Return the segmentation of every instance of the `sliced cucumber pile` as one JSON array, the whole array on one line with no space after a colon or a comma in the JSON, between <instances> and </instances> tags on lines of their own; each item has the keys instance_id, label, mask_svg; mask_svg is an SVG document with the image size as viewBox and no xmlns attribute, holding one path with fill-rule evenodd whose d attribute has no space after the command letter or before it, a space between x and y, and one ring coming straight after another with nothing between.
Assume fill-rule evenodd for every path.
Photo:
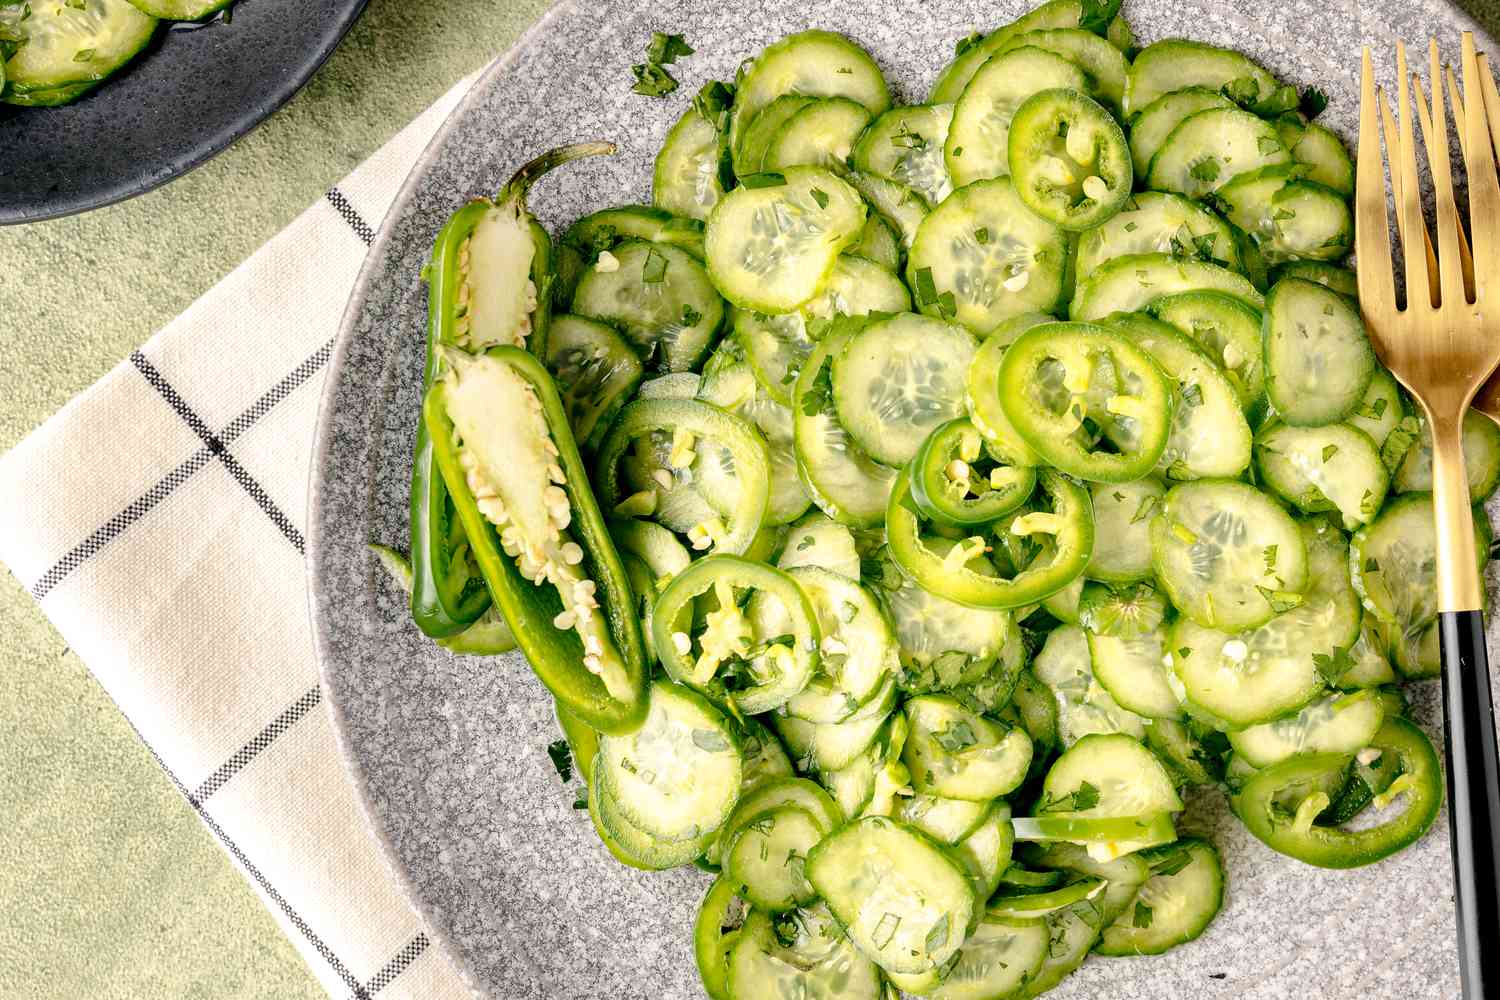
<instances>
[{"instance_id":1,"label":"sliced cucumber pile","mask_svg":"<svg viewBox=\"0 0 1500 1000\"><path fill-rule=\"evenodd\" d=\"M1039 996L1093 956L1151 956L1196 940L1224 902L1226 870L1213 843L1177 834L1185 787L1221 787L1252 834L1300 863L1345 868L1385 858L1428 830L1442 797L1435 752L1393 684L1437 671L1431 448L1419 417L1369 346L1348 267L1352 168L1338 136L1307 118L1297 90L1241 54L1185 40L1136 49L1116 6L1052 0L1012 23L964 40L925 104L895 105L878 65L854 40L814 29L778 41L743 65L736 86L710 82L670 129L655 163L651 204L610 207L575 222L536 287L556 311L531 348L544 354L634 597L619 628L639 622L655 672L641 724L601 733L560 712L601 841L622 863L651 870L695 864L717 874L696 922L695 955L711 1000L930 997L999 1000ZM1500 430L1475 416L1463 437L1476 504L1500 485ZM595 575L608 556L597 538L575 573ZM1476 511L1475 559L1488 558L1490 527ZM522 547L501 516L500 547Z\"/></svg>"}]
</instances>

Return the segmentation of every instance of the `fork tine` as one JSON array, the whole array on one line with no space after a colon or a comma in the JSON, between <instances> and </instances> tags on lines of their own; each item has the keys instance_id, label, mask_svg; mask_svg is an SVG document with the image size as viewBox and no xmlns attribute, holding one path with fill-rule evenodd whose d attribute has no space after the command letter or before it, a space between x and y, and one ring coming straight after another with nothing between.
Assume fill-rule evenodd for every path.
<instances>
[{"instance_id":1,"label":"fork tine","mask_svg":"<svg viewBox=\"0 0 1500 1000\"><path fill-rule=\"evenodd\" d=\"M1462 154L1466 162L1469 155L1468 151L1467 134L1464 124L1466 116L1465 106L1462 97L1457 79L1451 64L1444 66L1449 103L1455 122L1455 130Z\"/></svg>"},{"instance_id":2,"label":"fork tine","mask_svg":"<svg viewBox=\"0 0 1500 1000\"><path fill-rule=\"evenodd\" d=\"M1370 48L1366 46L1363 51L1360 125L1358 139L1356 189L1356 247L1359 263L1357 274L1359 298L1368 313L1386 313L1394 308L1394 283L1392 267L1384 166L1382 158L1378 106L1384 109L1385 101L1375 88Z\"/></svg>"},{"instance_id":3,"label":"fork tine","mask_svg":"<svg viewBox=\"0 0 1500 1000\"><path fill-rule=\"evenodd\" d=\"M1430 246L1430 239L1422 210L1409 89L1409 74L1404 43L1397 41L1399 102L1399 156L1392 160L1392 173L1401 173L1401 185L1396 200L1396 210L1401 221L1404 237L1421 231L1425 245ZM1425 299L1433 309L1439 305L1437 286L1429 280L1430 266L1423 250L1413 245L1414 240L1403 238L1402 242L1406 287L1406 308L1411 309L1414 303Z\"/></svg>"},{"instance_id":4,"label":"fork tine","mask_svg":"<svg viewBox=\"0 0 1500 1000\"><path fill-rule=\"evenodd\" d=\"M1405 217L1400 210L1403 188L1401 171L1397 168L1397 158L1400 147L1399 130L1383 88L1377 88L1376 92L1387 155L1391 160L1391 186L1394 203L1397 207L1396 216L1397 231L1404 246L1407 237ZM1434 288L1438 280L1438 267L1436 253L1424 225L1422 237L1429 271Z\"/></svg>"},{"instance_id":5,"label":"fork tine","mask_svg":"<svg viewBox=\"0 0 1500 1000\"><path fill-rule=\"evenodd\" d=\"M1462 233L1452 184L1448 129L1441 86L1437 83L1441 70L1436 39L1429 39L1429 61L1433 90L1431 116L1427 111L1427 104L1421 90L1419 78L1413 73L1411 82L1417 93L1417 102L1429 167L1433 181L1438 233L1438 259L1441 282L1440 300L1445 304L1466 301L1467 295L1461 247Z\"/></svg>"},{"instance_id":6,"label":"fork tine","mask_svg":"<svg viewBox=\"0 0 1500 1000\"><path fill-rule=\"evenodd\" d=\"M1494 77L1490 67L1487 54L1481 52L1478 56L1479 75L1482 93L1486 107L1491 134L1497 153L1500 153L1500 95L1497 91Z\"/></svg>"},{"instance_id":7,"label":"fork tine","mask_svg":"<svg viewBox=\"0 0 1500 1000\"><path fill-rule=\"evenodd\" d=\"M1500 126L1500 98L1494 97L1495 87L1491 78L1487 87L1483 84L1472 32L1463 32L1463 70L1469 155L1465 158L1469 184L1470 219L1475 257L1485 263L1485 269L1493 275L1495 256L1500 247L1500 192L1500 182L1496 175L1496 164L1485 116L1485 104L1492 105L1493 120L1487 124ZM1476 273L1476 285L1481 284ZM1485 100L1486 91L1491 99ZM1500 127L1495 130L1500 135Z\"/></svg>"},{"instance_id":8,"label":"fork tine","mask_svg":"<svg viewBox=\"0 0 1500 1000\"><path fill-rule=\"evenodd\" d=\"M1419 75L1413 73L1410 78L1415 97L1415 101L1424 144L1430 148L1434 134L1433 120ZM1467 239L1461 226L1457 226L1458 254L1462 268L1466 293L1472 293L1473 281L1473 264ZM1437 287L1440 281L1438 259L1429 237L1425 244L1428 255L1428 266L1429 280ZM1435 88L1434 102L1441 96Z\"/></svg>"}]
</instances>

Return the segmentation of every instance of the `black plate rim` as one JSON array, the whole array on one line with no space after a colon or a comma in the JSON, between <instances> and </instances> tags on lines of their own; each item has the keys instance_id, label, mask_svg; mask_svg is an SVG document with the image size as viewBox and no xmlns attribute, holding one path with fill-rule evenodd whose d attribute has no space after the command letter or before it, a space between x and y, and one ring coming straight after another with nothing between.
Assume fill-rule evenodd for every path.
<instances>
[{"instance_id":1,"label":"black plate rim","mask_svg":"<svg viewBox=\"0 0 1500 1000\"><path fill-rule=\"evenodd\" d=\"M22 225L59 219L119 203L156 189L181 177L212 159L255 128L292 99L309 81L342 41L367 5L368 0L350 0L347 9L333 20L318 45L286 78L282 86L273 89L222 128L191 146L185 153L164 153L159 160L139 162L117 183L38 202L17 201L0 204L0 226Z\"/></svg>"}]
</instances>

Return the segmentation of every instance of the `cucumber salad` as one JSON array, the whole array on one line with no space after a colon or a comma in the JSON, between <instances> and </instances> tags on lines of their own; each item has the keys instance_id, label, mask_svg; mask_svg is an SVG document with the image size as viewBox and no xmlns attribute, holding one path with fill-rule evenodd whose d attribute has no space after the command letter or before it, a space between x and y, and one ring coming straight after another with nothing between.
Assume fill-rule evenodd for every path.
<instances>
[{"instance_id":1,"label":"cucumber salad","mask_svg":"<svg viewBox=\"0 0 1500 1000\"><path fill-rule=\"evenodd\" d=\"M1009 24L962 40L924 105L895 105L879 65L851 38L815 29L785 37L744 63L735 81L705 84L667 135L654 164L653 202L591 213L553 240L526 206L538 176L611 144L564 146L525 165L495 198L470 201L442 229L425 273L430 303L425 402L413 460L410 557L377 545L424 633L458 654L522 652L552 695L565 740L549 748L565 779L570 755L588 788L579 801L604 847L625 866L654 871L693 864L713 875L691 935L704 989L713 1000L1036 997L1084 963L1166 952L1203 934L1225 899L1223 861L1185 812L1185 799L1222 794L1255 838L1301 864L1347 869L1387 858L1425 834L1441 806L1440 764L1398 685L1438 674L1430 442L1417 410L1371 352L1348 267L1353 167L1341 139L1313 121L1327 99L1282 81L1240 53L1176 38L1138 48L1116 2L1052 0ZM1500 429L1474 415L1463 440L1476 505L1500 481ZM1491 527L1475 506L1474 558L1488 560ZM652 49L691 52L680 37Z\"/></svg>"}]
</instances>

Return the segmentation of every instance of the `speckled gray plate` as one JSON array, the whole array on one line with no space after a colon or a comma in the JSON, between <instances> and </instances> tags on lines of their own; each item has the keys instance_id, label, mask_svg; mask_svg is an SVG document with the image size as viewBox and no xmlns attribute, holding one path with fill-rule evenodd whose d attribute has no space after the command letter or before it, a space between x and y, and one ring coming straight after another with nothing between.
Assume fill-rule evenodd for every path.
<instances>
[{"instance_id":1,"label":"speckled gray plate","mask_svg":"<svg viewBox=\"0 0 1500 1000\"><path fill-rule=\"evenodd\" d=\"M382 230L351 302L325 399L313 479L309 559L313 618L329 703L372 829L411 898L481 990L499 998L688 1000L702 996L691 957L691 922L709 877L693 869L645 875L610 860L553 770L544 747L557 736L549 698L517 654L491 660L454 657L425 641L410 623L404 601L364 548L373 539L405 548L410 450L418 408L426 295L417 277L436 231L468 195L493 192L517 164L548 146L604 136L621 143L620 156L566 167L538 185L532 206L554 231L588 210L649 198L651 156L703 80L731 78L739 62L782 34L814 26L846 32L871 50L901 101L920 100L957 39L1022 13L1022 0L936 0L579 2L556 8L482 78L419 163ZM1224 849L1229 873L1229 904L1201 940L1159 958L1091 961L1053 995L1062 998L1209 1000L1220 997L1451 998L1458 993L1445 816L1422 843L1386 863L1351 873L1321 872L1271 853L1217 808L1217 793L1195 804L1193 822ZM1439 1L1281 0L1238 6L1203 0L1128 0L1126 14L1144 42L1177 34L1247 50L1285 80L1321 86L1332 97L1327 119L1351 137L1357 114L1359 45L1369 41L1387 58L1397 36L1418 41L1434 31L1455 48L1465 17ZM630 94L630 72L654 28L682 32L699 51L676 66L683 87L665 101ZM1410 689L1422 718L1433 718L1432 685Z\"/></svg>"}]
</instances>

